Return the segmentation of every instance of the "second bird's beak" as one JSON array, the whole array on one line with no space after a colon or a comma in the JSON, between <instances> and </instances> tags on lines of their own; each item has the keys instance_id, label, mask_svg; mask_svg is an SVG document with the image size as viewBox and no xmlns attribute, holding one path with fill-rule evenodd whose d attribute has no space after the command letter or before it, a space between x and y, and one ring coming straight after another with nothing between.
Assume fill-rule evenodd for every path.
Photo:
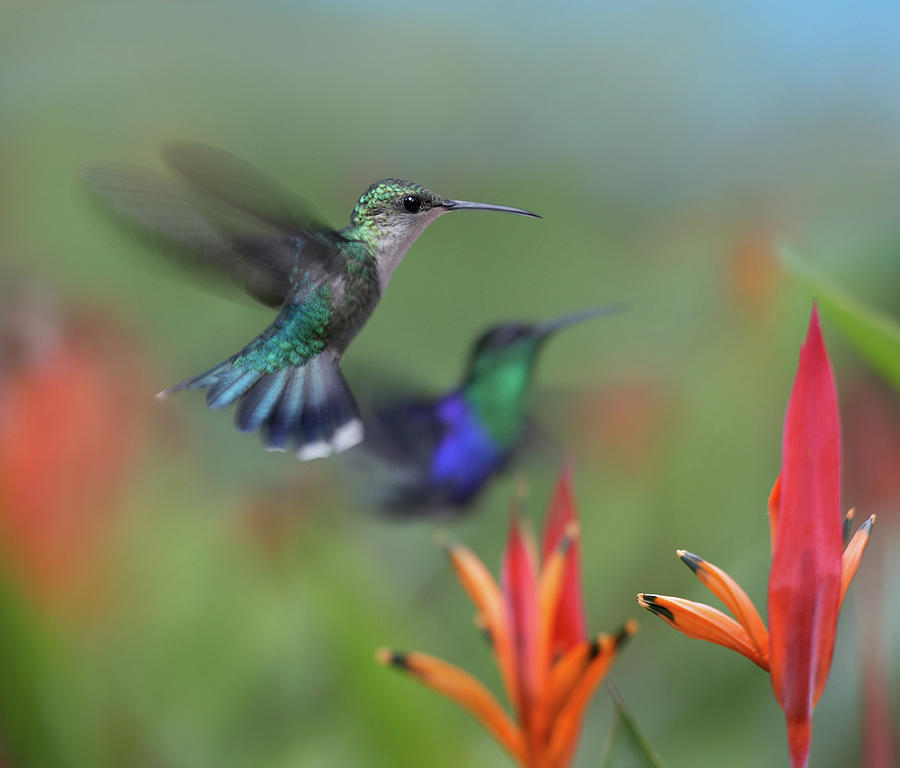
<instances>
[{"instance_id":1,"label":"second bird's beak","mask_svg":"<svg viewBox=\"0 0 900 768\"><path fill-rule=\"evenodd\" d=\"M524 216L536 218L543 218L537 214L530 211L518 208L491 204L447 199L440 205L449 211L464 210L490 210L511 213Z\"/></svg>"},{"instance_id":2,"label":"second bird's beak","mask_svg":"<svg viewBox=\"0 0 900 768\"><path fill-rule=\"evenodd\" d=\"M543 340L558 331L586 320L621 312L627 307L622 303L616 303L605 306L592 308L568 314L558 318L540 323L535 326L535 334L539 340Z\"/></svg>"}]
</instances>

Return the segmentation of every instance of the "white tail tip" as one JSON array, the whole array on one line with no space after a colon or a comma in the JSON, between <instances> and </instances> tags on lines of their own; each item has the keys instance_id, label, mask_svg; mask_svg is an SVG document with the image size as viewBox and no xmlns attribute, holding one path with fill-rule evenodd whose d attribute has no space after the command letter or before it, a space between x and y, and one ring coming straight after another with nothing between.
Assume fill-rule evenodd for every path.
<instances>
[{"instance_id":1,"label":"white tail tip","mask_svg":"<svg viewBox=\"0 0 900 768\"><path fill-rule=\"evenodd\" d=\"M342 452L358 444L363 440L364 430L362 422L358 419L353 420L341 426L335 433L332 439L331 444L335 453Z\"/></svg>"},{"instance_id":2,"label":"white tail tip","mask_svg":"<svg viewBox=\"0 0 900 768\"><path fill-rule=\"evenodd\" d=\"M358 419L354 419L343 425L335 432L330 441L319 441L301 446L297 454L298 458L303 461L327 457L331 455L345 451L361 442L364 435L363 423Z\"/></svg>"}]
</instances>

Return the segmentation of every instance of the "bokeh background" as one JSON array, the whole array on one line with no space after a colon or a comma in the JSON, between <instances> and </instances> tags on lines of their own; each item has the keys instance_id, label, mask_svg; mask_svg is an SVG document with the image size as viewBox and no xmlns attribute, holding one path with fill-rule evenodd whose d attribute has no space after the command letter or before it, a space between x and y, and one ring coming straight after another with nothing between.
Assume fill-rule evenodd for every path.
<instances>
[{"instance_id":1,"label":"bokeh background","mask_svg":"<svg viewBox=\"0 0 900 768\"><path fill-rule=\"evenodd\" d=\"M397 273L382 304L346 357L351 382L375 367L440 389L456 380L471 337L499 319L541 319L586 306L625 300L629 312L571 330L548 346L536 382L542 424L573 457L583 532L584 573L591 630L612 630L634 616L642 626L611 674L638 722L669 765L785 765L785 730L766 675L733 653L680 636L638 608L633 595L644 590L708 599L703 587L673 556L683 546L725 567L763 608L770 555L765 503L779 466L781 424L812 296L779 262L773 243L788 241L816 274L890 316L900 317L900 10L888 4L685 2L523 3L301 2L36 4L0 8L0 307L5 351L0 366L0 766L504 766L508 759L468 716L435 694L375 664L372 652L382 644L426 650L465 667L499 690L489 652L471 622L471 608L432 538L446 528L498 568L516 473L504 475L471 514L457 522L390 524L363 509L333 464L268 454L190 392L160 406L151 394L225 357L269 322L270 313L239 297L208 292L108 225L74 180L80 166L118 160L158 167L158 144L171 137L215 144L245 157L312 201L322 215L339 226L363 187L384 175L414 178L449 196L526 206L546 217L540 222L483 214L444 218L421 238ZM841 393L845 449L845 505L881 518L843 612L829 685L816 712L812 765L886 765L900 678L900 534L900 403L897 392L847 344L826 310L823 322ZM610 700L600 691L587 716L577 766L598 765L612 720ZM558 466L544 456L519 465L529 487L528 514L539 525Z\"/></svg>"}]
</instances>

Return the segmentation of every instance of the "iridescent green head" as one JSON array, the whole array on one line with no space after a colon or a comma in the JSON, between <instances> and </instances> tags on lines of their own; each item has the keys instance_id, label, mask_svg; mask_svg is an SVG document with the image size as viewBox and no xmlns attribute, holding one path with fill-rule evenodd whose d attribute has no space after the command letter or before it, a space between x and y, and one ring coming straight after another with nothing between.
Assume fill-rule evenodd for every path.
<instances>
[{"instance_id":1,"label":"iridescent green head","mask_svg":"<svg viewBox=\"0 0 900 768\"><path fill-rule=\"evenodd\" d=\"M501 445L509 445L519 437L523 428L532 373L541 344L557 331L589 318L619 311L623 307L616 305L576 313L542 323L510 322L491 328L478 339L472 349L466 374L462 387L463 397L484 429Z\"/></svg>"},{"instance_id":2,"label":"iridescent green head","mask_svg":"<svg viewBox=\"0 0 900 768\"><path fill-rule=\"evenodd\" d=\"M360 197L351 214L351 224L359 225L374 221L386 222L396 217L400 221L409 221L429 213L435 208L441 209L446 200L425 187L414 182L398 179L384 179L369 186Z\"/></svg>"},{"instance_id":3,"label":"iridescent green head","mask_svg":"<svg viewBox=\"0 0 900 768\"><path fill-rule=\"evenodd\" d=\"M470 383L494 376L503 368L521 368L523 374L528 372L533 364L535 355L544 336L538 333L538 325L523 323L506 323L491 328L478 338L471 350L465 380Z\"/></svg>"},{"instance_id":4,"label":"iridescent green head","mask_svg":"<svg viewBox=\"0 0 900 768\"><path fill-rule=\"evenodd\" d=\"M479 338L472 349L468 367L461 391L464 400L481 426L499 446L508 446L518 439L523 428L529 390L540 341L536 325L523 323L507 323L490 329Z\"/></svg>"},{"instance_id":5,"label":"iridescent green head","mask_svg":"<svg viewBox=\"0 0 900 768\"><path fill-rule=\"evenodd\" d=\"M618 312L624 309L623 305L617 304L585 310L540 323L509 322L492 327L478 338L471 350L465 381L469 383L494 377L502 370L519 369L522 375L521 385L525 387L527 375L533 366L537 352L544 341L558 331L589 319Z\"/></svg>"},{"instance_id":6,"label":"iridescent green head","mask_svg":"<svg viewBox=\"0 0 900 768\"><path fill-rule=\"evenodd\" d=\"M368 243L373 247L381 269L382 283L386 282L410 246L431 222L445 213L457 210L494 210L538 218L537 214L522 209L450 199L440 196L418 183L399 179L385 179L372 184L361 196L351 214L350 234Z\"/></svg>"}]
</instances>

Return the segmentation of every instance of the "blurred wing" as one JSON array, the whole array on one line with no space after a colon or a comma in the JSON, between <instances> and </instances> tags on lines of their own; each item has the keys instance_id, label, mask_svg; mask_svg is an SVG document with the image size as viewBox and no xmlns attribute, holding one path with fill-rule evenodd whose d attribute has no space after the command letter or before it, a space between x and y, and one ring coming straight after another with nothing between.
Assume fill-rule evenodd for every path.
<instances>
[{"instance_id":1,"label":"blurred wing","mask_svg":"<svg viewBox=\"0 0 900 768\"><path fill-rule=\"evenodd\" d=\"M419 400L399 403L372 412L365 420L366 432L365 448L383 462L391 464L413 473L421 473L427 477L435 450L445 434L446 426L439 417L432 401Z\"/></svg>"},{"instance_id":2,"label":"blurred wing","mask_svg":"<svg viewBox=\"0 0 900 768\"><path fill-rule=\"evenodd\" d=\"M270 307L281 305L289 288L295 248L290 239L244 216L213 209L189 190L162 177L137 169L121 166L100 166L83 169L81 175L93 192L119 218L153 240L155 245L165 245L180 264L206 278L224 279L243 288L251 295Z\"/></svg>"},{"instance_id":3,"label":"blurred wing","mask_svg":"<svg viewBox=\"0 0 900 768\"><path fill-rule=\"evenodd\" d=\"M347 239L319 221L301 199L248 163L222 150L200 144L176 142L164 144L162 155L167 164L193 188L227 206L268 224L278 230L296 237L314 240L337 248Z\"/></svg>"},{"instance_id":4,"label":"blurred wing","mask_svg":"<svg viewBox=\"0 0 900 768\"><path fill-rule=\"evenodd\" d=\"M401 371L381 360L352 355L343 360L342 367L349 379L354 381L354 391L361 406L368 412L372 413L389 410L396 405L403 403L434 401L434 388L423 381L422 377L416 372Z\"/></svg>"},{"instance_id":5,"label":"blurred wing","mask_svg":"<svg viewBox=\"0 0 900 768\"><path fill-rule=\"evenodd\" d=\"M294 263L328 269L338 267L349 239L313 219L299 199L247 163L223 151L195 144L167 144L162 153L167 162L187 183L183 186L154 174L127 167L96 167L85 169L81 174L96 194L119 216L145 233L179 248L179 262L208 276L224 277L246 289L251 295L269 306L281 306L290 288Z\"/></svg>"}]
</instances>

